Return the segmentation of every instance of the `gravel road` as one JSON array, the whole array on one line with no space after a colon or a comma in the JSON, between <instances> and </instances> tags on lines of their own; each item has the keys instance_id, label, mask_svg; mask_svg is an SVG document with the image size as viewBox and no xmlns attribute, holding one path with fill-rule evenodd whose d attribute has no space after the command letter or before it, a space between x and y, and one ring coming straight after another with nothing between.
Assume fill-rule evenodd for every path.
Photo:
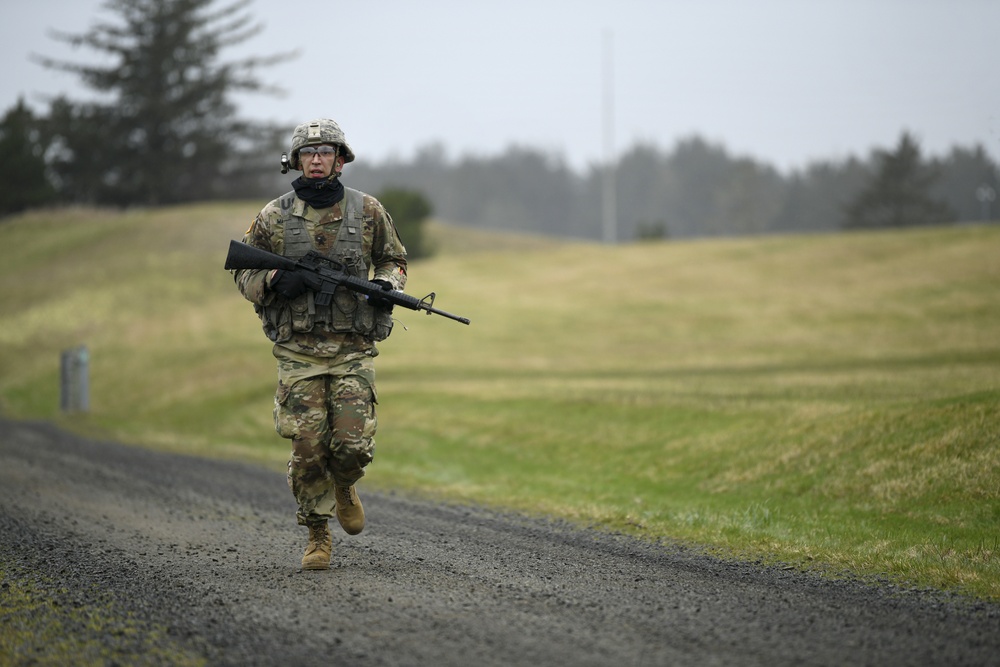
<instances>
[{"instance_id":1,"label":"gravel road","mask_svg":"<svg viewBox=\"0 0 1000 667\"><path fill-rule=\"evenodd\" d=\"M332 570L302 573L298 566L307 533L295 524L292 500L281 474L247 465L190 458L79 438L44 423L0 421L0 568L5 596L26 586L64 615L63 628L101 645L122 663L177 664L190 657L221 665L551 665L1000 665L1000 606L932 592L825 579L809 573L718 560L676 545L657 545L562 524L473 508L436 504L359 488L369 520L364 533L353 538L335 530ZM0 664L30 664L48 649L7 643ZM93 609L124 621L105 623L71 621L75 609L88 618ZM33 621L24 612L0 626L0 638Z\"/></svg>"}]
</instances>

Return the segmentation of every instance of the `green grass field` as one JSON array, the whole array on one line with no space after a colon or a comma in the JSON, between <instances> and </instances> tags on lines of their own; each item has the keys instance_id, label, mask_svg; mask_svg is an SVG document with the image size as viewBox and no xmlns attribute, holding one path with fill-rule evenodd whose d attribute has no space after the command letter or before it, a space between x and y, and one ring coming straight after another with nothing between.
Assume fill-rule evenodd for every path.
<instances>
[{"instance_id":1,"label":"green grass field","mask_svg":"<svg viewBox=\"0 0 1000 667\"><path fill-rule=\"evenodd\" d=\"M724 555L952 590L1000 600L1000 226L975 226L832 235L766 237L614 246L488 234L433 224L438 256L412 265L408 293L438 292L437 307L472 318L471 327L397 308L398 326L378 357L380 420L377 457L362 485L546 514L651 538L677 539ZM76 210L38 212L0 223L0 405L8 416L49 419L85 433L173 451L247 460L283 470L287 448L271 426L274 364L258 321L222 267L228 239L241 237L260 201L119 212ZM59 415L59 352L82 343L91 351L91 411L84 415Z\"/></svg>"}]
</instances>

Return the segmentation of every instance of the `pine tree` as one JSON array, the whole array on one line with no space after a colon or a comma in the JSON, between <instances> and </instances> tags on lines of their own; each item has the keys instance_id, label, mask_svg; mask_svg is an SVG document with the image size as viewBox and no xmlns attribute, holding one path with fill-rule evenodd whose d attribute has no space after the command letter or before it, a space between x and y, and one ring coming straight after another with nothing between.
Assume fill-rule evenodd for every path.
<instances>
[{"instance_id":1,"label":"pine tree","mask_svg":"<svg viewBox=\"0 0 1000 667\"><path fill-rule=\"evenodd\" d=\"M21 98L14 107L7 111L0 123L0 181L4 184L0 192L0 217L38 206L53 203L54 191L45 174L46 166L43 157L45 147L37 119Z\"/></svg>"},{"instance_id":2,"label":"pine tree","mask_svg":"<svg viewBox=\"0 0 1000 667\"><path fill-rule=\"evenodd\" d=\"M884 228L938 224L954 221L955 215L944 201L932 197L931 188L937 176L936 172L922 161L918 144L909 133L903 132L895 151L876 151L878 170L873 179L858 195L846 209L845 228Z\"/></svg>"},{"instance_id":3,"label":"pine tree","mask_svg":"<svg viewBox=\"0 0 1000 667\"><path fill-rule=\"evenodd\" d=\"M232 162L248 148L246 138L266 135L264 129L237 118L229 95L235 91L265 91L255 77L256 68L288 58L290 53L223 64L218 59L223 48L246 41L260 30L245 12L246 0L215 10L209 8L215 0L111 0L104 6L118 17L121 23L100 22L83 34L54 33L54 38L77 47L87 47L105 54L98 65L37 58L44 66L76 74L87 87L100 94L98 102L76 103L62 98L53 103L49 128L62 156L53 166L63 189L76 200L94 203L153 205L210 198L227 161Z\"/></svg>"}]
</instances>

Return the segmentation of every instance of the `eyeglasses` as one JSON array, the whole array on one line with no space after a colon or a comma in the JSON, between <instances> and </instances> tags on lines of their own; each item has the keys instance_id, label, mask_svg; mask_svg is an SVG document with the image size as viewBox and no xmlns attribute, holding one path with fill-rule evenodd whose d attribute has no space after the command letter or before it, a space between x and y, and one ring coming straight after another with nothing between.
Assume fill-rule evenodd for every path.
<instances>
[{"instance_id":1,"label":"eyeglasses","mask_svg":"<svg viewBox=\"0 0 1000 667\"><path fill-rule=\"evenodd\" d=\"M324 146L306 146L299 149L299 158L310 159L313 155L318 154L323 158L327 158L335 156L337 154L337 150L335 147L323 145Z\"/></svg>"}]
</instances>

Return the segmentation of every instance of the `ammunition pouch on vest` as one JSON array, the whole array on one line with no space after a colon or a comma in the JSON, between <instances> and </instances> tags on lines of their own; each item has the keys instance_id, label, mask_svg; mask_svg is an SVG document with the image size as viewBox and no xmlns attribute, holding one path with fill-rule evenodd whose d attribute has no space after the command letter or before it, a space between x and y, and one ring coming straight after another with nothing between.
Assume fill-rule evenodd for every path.
<instances>
[{"instance_id":1,"label":"ammunition pouch on vest","mask_svg":"<svg viewBox=\"0 0 1000 667\"><path fill-rule=\"evenodd\" d=\"M274 342L281 343L290 340L293 334L313 331L319 325L323 330L341 333L356 333L375 341L382 341L390 335L393 324L391 314L385 310L371 307L366 296L338 285L328 306L320 306L315 303L315 293L310 290L290 301L279 297L274 303L257 308L266 335ZM345 187L343 219L329 257L342 264L347 274L368 280L368 267L363 256L363 231L366 221L363 216L363 195L360 191ZM279 199L283 223L284 257L299 259L315 248L304 219L291 213L296 196L293 190Z\"/></svg>"}]
</instances>

